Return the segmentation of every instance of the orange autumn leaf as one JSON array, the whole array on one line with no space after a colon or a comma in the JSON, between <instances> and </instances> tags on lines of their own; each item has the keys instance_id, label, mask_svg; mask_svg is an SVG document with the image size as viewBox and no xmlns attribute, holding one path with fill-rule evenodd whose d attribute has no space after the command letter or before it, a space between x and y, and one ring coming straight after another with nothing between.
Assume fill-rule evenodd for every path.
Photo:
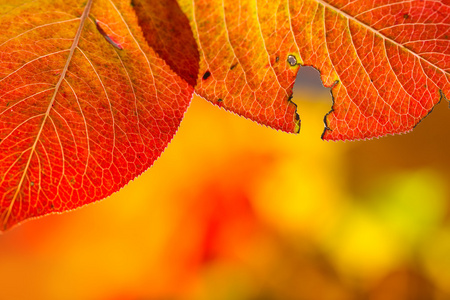
<instances>
[{"instance_id":1,"label":"orange autumn leaf","mask_svg":"<svg viewBox=\"0 0 450 300\"><path fill-rule=\"evenodd\" d=\"M310 65L320 70L324 86L331 87L334 101L332 109L325 118L326 127L322 137L327 140L348 140L363 139L410 131L431 111L434 105L450 93L450 3L446 1L375 1L361 0L351 1L327 0L255 1L179 0L180 5L189 18L200 52L200 73L195 91L214 104L268 126L290 132L298 132L299 122L294 104L290 101L294 82L299 66Z\"/></svg>"},{"instance_id":2,"label":"orange autumn leaf","mask_svg":"<svg viewBox=\"0 0 450 300\"><path fill-rule=\"evenodd\" d=\"M193 88L172 71L168 65L147 45L130 2L125 0L51 1L21 1L1 0L0 5L0 114L0 230L8 228L24 220L52 213L67 211L106 197L117 191L149 167L165 148L175 133L192 97Z\"/></svg>"}]
</instances>

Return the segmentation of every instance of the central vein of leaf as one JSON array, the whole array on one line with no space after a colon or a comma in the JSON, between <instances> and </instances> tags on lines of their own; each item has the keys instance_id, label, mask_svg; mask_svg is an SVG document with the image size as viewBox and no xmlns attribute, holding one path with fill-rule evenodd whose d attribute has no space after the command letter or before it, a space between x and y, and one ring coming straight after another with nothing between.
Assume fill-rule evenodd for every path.
<instances>
[{"instance_id":1,"label":"central vein of leaf","mask_svg":"<svg viewBox=\"0 0 450 300\"><path fill-rule=\"evenodd\" d=\"M397 46L401 48L405 48L409 52L420 60L424 61L430 65L443 72L448 74L448 72L438 66L430 61L426 59L414 52L410 49L405 47L405 46L391 38L385 35L379 31L367 24L361 21L340 9L328 3L323 0L316 0L317 2L321 4L325 7L334 11L344 16L348 19L351 20L367 29L377 35L381 37L386 41L388 41Z\"/></svg>"},{"instance_id":2,"label":"central vein of leaf","mask_svg":"<svg viewBox=\"0 0 450 300\"><path fill-rule=\"evenodd\" d=\"M13 205L15 203L21 189L31 162L34 153L38 142L43 131L44 126L48 118L53 105L60 87L64 79L67 72L73 56L76 49L78 45L83 28L92 6L93 0L89 0L86 5L82 15L80 18L80 24L77 31L72 44L64 67L61 73L58 81L56 85L48 106L37 135L34 142L32 147L25 167L23 173L12 200L8 208L8 210L3 221L3 226L6 227L8 219L11 214Z\"/></svg>"}]
</instances>

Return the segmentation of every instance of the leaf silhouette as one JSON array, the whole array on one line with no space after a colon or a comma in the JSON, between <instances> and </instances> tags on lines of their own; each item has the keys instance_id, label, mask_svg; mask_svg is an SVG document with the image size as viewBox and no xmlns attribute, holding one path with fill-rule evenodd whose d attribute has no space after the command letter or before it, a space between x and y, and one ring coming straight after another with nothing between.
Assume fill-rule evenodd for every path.
<instances>
[{"instance_id":1,"label":"leaf silhouette","mask_svg":"<svg viewBox=\"0 0 450 300\"><path fill-rule=\"evenodd\" d=\"M147 45L130 2L125 0L51 1L19 1L1 0L0 6L0 130L0 228L6 229L26 219L69 210L103 198L118 190L149 167L162 152L175 133L192 96L193 88L183 80Z\"/></svg>"},{"instance_id":2,"label":"leaf silhouette","mask_svg":"<svg viewBox=\"0 0 450 300\"><path fill-rule=\"evenodd\" d=\"M131 0L138 19L139 24L142 29L145 38L149 46L158 53L175 72L182 78L191 85L195 87L199 69L199 55L196 42L189 25L189 21L180 8L176 0L153 1L143 0Z\"/></svg>"},{"instance_id":3,"label":"leaf silhouette","mask_svg":"<svg viewBox=\"0 0 450 300\"><path fill-rule=\"evenodd\" d=\"M180 6L189 19L200 50L200 71L196 92L214 104L268 126L290 132L298 132L299 123L294 104L290 102L295 77L301 65L312 65L320 71L323 84L327 87L331 87L334 101L332 109L325 118L325 130L322 136L324 140L348 140L363 139L410 131L429 113L437 102L450 93L450 3L446 1L378 1L358 0L354 1L294 0L283 1L245 0L241 1L179 0Z\"/></svg>"}]
</instances>

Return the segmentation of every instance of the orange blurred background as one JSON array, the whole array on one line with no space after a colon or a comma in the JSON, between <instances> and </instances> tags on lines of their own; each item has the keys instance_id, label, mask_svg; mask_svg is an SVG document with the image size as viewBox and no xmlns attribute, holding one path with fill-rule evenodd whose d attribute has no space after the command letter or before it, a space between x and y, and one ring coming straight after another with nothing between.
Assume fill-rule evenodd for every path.
<instances>
[{"instance_id":1,"label":"orange blurred background","mask_svg":"<svg viewBox=\"0 0 450 300\"><path fill-rule=\"evenodd\" d=\"M327 89L308 88L311 84L297 86L294 95L302 122L301 134L292 135L272 130L226 112L198 98L194 99L174 140L154 166L122 190L105 200L71 212L27 222L0 236L0 299L91 300L313 300L368 299L373 300L450 299L450 230L449 215L450 191L448 183L450 179L450 117L447 103L441 103L412 133L363 142L325 142L320 139L323 128L323 116L330 110L331 98Z\"/></svg>"}]
</instances>

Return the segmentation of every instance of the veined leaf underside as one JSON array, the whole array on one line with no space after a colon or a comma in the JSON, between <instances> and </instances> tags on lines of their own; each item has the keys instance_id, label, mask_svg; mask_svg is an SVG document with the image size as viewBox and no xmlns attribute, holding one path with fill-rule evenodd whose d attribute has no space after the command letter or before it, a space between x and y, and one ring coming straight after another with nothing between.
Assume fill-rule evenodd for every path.
<instances>
[{"instance_id":1,"label":"veined leaf underside","mask_svg":"<svg viewBox=\"0 0 450 300\"><path fill-rule=\"evenodd\" d=\"M47 2L33 1L12 11L16 15L4 15L0 27L5 27L5 35L0 37L0 190L1 225L6 229L26 219L70 210L104 198L117 191L148 168L161 154L177 130L192 97L193 88L184 81L146 44L131 4L126 0L91 0L81 4L76 0ZM100 31L96 22L102 23Z\"/></svg>"},{"instance_id":2,"label":"veined leaf underside","mask_svg":"<svg viewBox=\"0 0 450 300\"><path fill-rule=\"evenodd\" d=\"M2 224L5 228L12 211L12 208L16 201L19 193L20 192L29 167L32 158L35 153L36 146L38 143L44 127L44 125L49 117L50 110L52 109L55 99L61 85L64 80L70 64L74 53L78 46L82 31L86 21L88 17L92 6L93 0L88 0L85 7L83 12L79 20L79 25L73 40L73 42L69 50L68 49L69 53L66 62L57 82L53 90L54 90L49 102L47 110L42 118L41 124L32 147L28 156L27 162L22 172L21 178L16 189L13 197L10 203L8 208L5 212L4 217L2 214ZM64 151L61 146L62 153ZM4 176L2 182L6 175L2 175ZM51 119L49 120L53 123Z\"/></svg>"}]
</instances>

